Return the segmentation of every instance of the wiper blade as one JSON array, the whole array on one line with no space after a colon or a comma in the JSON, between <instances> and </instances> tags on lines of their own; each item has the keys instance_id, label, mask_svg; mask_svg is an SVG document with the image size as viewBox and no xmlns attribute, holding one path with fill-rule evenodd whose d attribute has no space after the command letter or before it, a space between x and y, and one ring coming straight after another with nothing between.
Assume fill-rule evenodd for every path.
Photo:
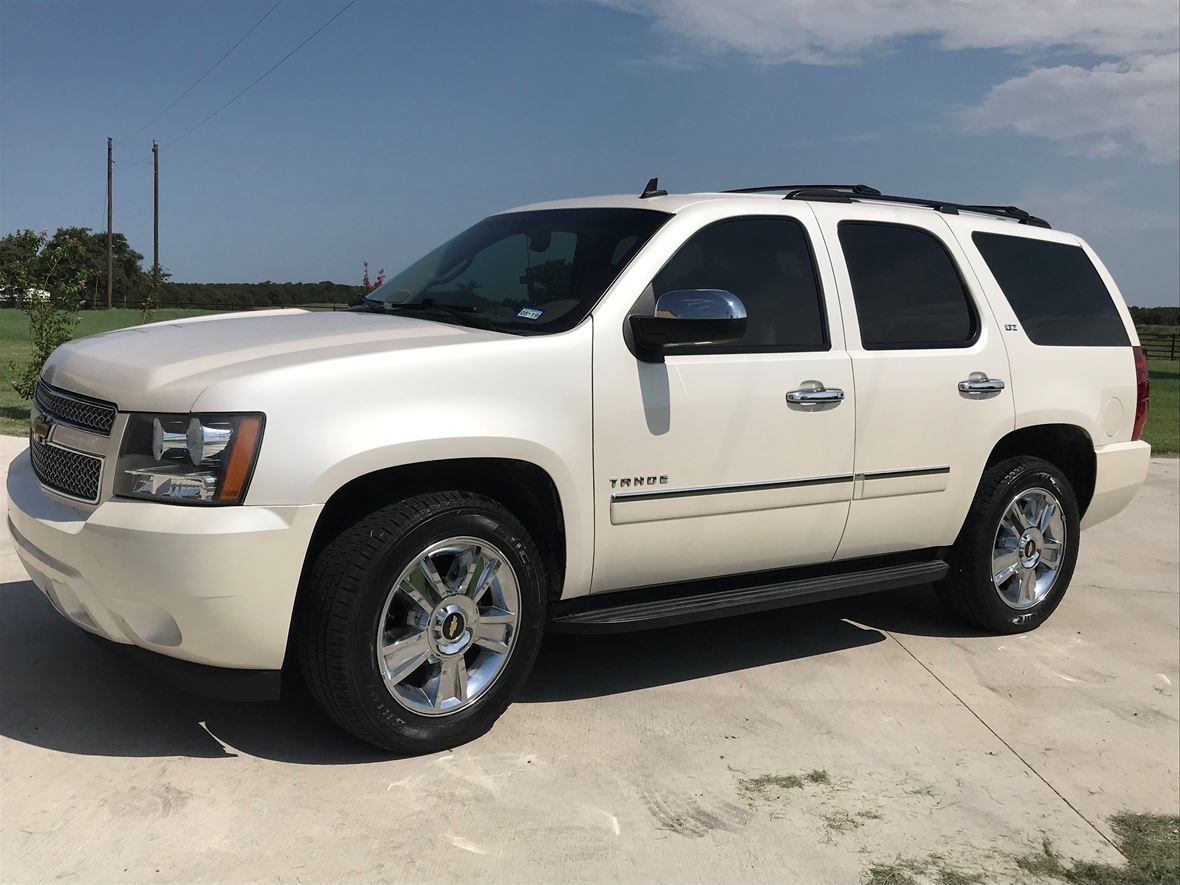
<instances>
[{"instance_id":1,"label":"wiper blade","mask_svg":"<svg viewBox=\"0 0 1180 885\"><path fill-rule=\"evenodd\" d=\"M440 314L450 317L465 326L487 330L495 330L496 326L488 320L474 315L477 309L469 306L445 304L436 302L404 303L388 303L375 299L365 298L366 302L381 305L377 309L383 312L394 313L405 313Z\"/></svg>"}]
</instances>

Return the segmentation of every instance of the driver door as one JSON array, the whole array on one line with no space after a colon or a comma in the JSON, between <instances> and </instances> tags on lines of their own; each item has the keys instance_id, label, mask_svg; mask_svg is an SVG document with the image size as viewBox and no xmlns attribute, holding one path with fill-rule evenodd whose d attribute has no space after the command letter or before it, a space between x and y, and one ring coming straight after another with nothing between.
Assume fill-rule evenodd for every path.
<instances>
[{"instance_id":1,"label":"driver door","mask_svg":"<svg viewBox=\"0 0 1180 885\"><path fill-rule=\"evenodd\" d=\"M645 249L673 255L649 280L627 279L642 310L652 311L655 299L668 290L721 289L736 295L745 306L749 321L744 339L723 345L679 345L666 350L662 363L638 360L623 337L624 315L595 314L594 389L596 554L592 593L828 561L837 550L852 498L854 390L850 358L846 352L829 264L817 261L812 242L820 242L813 218L804 208L786 206L773 215L708 218L678 216ZM844 391L840 402L789 404L787 393L821 387Z\"/></svg>"}]
</instances>

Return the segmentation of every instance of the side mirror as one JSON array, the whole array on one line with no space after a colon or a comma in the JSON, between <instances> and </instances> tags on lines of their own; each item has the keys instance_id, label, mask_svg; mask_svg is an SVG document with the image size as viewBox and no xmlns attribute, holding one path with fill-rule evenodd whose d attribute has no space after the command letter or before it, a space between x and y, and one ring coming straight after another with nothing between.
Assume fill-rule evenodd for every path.
<instances>
[{"instance_id":1,"label":"side mirror","mask_svg":"<svg viewBox=\"0 0 1180 885\"><path fill-rule=\"evenodd\" d=\"M641 360L661 363L665 347L680 344L714 344L734 342L744 337L747 327L747 315L744 305L738 297L728 291L712 289L670 291L660 296L656 303L654 316L631 315L629 322L637 353Z\"/></svg>"}]
</instances>

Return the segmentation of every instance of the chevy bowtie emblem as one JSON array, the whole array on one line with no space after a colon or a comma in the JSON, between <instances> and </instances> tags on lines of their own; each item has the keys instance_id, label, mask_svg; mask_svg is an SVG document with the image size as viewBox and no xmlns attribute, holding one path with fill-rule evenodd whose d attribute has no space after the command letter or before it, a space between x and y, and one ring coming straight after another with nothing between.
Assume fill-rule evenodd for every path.
<instances>
[{"instance_id":1,"label":"chevy bowtie emblem","mask_svg":"<svg viewBox=\"0 0 1180 885\"><path fill-rule=\"evenodd\" d=\"M464 620L461 614L457 612L451 612L444 620L442 626L442 631L445 638L449 640L455 639L463 629L464 625Z\"/></svg>"},{"instance_id":2,"label":"chevy bowtie emblem","mask_svg":"<svg viewBox=\"0 0 1180 885\"><path fill-rule=\"evenodd\" d=\"M41 444L46 443L50 435L53 425L52 419L38 414L32 421L31 434L34 441Z\"/></svg>"}]
</instances>

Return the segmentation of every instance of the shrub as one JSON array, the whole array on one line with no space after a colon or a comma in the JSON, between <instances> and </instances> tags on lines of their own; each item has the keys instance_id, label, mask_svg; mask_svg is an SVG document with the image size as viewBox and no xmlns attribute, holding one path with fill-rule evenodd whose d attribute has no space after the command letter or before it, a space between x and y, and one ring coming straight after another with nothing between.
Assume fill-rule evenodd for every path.
<instances>
[{"instance_id":1,"label":"shrub","mask_svg":"<svg viewBox=\"0 0 1180 885\"><path fill-rule=\"evenodd\" d=\"M9 368L16 374L10 384L25 398L31 397L45 362L56 348L71 338L78 319L79 301L85 282L85 274L79 269L85 246L78 238L57 236L50 242L46 230L37 233L25 229L14 234L0 267L0 289L18 299L29 320L32 349L24 361L14 361Z\"/></svg>"}]
</instances>

